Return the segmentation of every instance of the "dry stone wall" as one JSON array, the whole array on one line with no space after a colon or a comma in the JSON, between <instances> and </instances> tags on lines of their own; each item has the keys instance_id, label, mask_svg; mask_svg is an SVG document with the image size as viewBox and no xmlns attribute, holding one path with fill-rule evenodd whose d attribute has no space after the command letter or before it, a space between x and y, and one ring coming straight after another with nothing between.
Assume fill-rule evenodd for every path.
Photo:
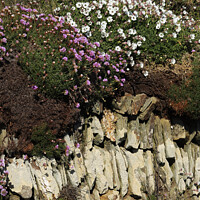
<instances>
[{"instance_id":1,"label":"dry stone wall","mask_svg":"<svg viewBox=\"0 0 200 200\"><path fill-rule=\"evenodd\" d=\"M20 195L23 199L48 200L58 198L62 188L70 184L81 194L77 199L88 200L106 200L163 199L199 199L200 191L200 153L198 143L200 131L198 123L193 124L191 129L186 126L180 119L175 118L171 121L153 114L159 100L154 97L148 97L144 94L134 96L127 94L117 101L115 99L109 109L104 107L99 102L94 106L93 111L89 117L83 118L75 133L80 133L82 142L80 148L76 148L74 136L66 135L64 139L66 143L70 148L68 160L64 159L59 163L54 159L50 160L44 157L42 158L34 157L27 160L13 158L9 160L9 164L7 168L9 172L9 179L13 195L10 199L15 197L17 199ZM5 134L4 129L1 134Z\"/></svg>"}]
</instances>

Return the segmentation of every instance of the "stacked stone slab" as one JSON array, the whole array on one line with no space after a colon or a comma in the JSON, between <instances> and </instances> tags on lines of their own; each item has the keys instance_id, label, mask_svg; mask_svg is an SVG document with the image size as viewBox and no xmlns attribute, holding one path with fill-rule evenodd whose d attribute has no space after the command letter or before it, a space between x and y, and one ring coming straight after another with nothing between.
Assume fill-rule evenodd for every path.
<instances>
[{"instance_id":1,"label":"stacked stone slab","mask_svg":"<svg viewBox=\"0 0 200 200\"><path fill-rule=\"evenodd\" d=\"M34 194L34 199L49 199L58 198L59 194L63 187L70 183L80 191L81 199L85 200L148 199L154 196L164 199L197 199L200 194L200 159L199 146L193 143L194 139L198 140L199 128L196 124L193 132L189 132L188 129L180 119L174 119L173 122L155 115L154 111L159 101L156 97L148 97L144 94L134 96L127 94L116 101L114 99L110 108L104 108L100 102L95 105L90 116L85 118L81 128L78 129L83 136L81 147L77 149L73 136L66 135L64 139L66 144L70 147L70 160L63 155L63 160L58 164L55 159L50 160L44 157L42 158L34 157L27 160L11 158L7 169L9 172L9 183L14 186L10 190L25 199L30 199ZM180 148L177 141L184 141L184 143ZM5 136L5 130L1 131Z\"/></svg>"}]
</instances>

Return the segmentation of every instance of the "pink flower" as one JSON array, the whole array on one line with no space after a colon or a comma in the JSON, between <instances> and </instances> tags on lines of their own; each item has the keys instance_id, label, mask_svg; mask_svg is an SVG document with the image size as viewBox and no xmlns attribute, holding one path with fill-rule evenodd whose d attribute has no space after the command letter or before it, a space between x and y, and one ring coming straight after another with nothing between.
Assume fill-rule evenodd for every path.
<instances>
[{"instance_id":1,"label":"pink flower","mask_svg":"<svg viewBox=\"0 0 200 200\"><path fill-rule=\"evenodd\" d=\"M110 75L110 70L107 70L107 74Z\"/></svg>"},{"instance_id":2,"label":"pink flower","mask_svg":"<svg viewBox=\"0 0 200 200\"><path fill-rule=\"evenodd\" d=\"M38 88L39 87L35 85L31 87L33 90L37 90Z\"/></svg>"},{"instance_id":3,"label":"pink flower","mask_svg":"<svg viewBox=\"0 0 200 200\"><path fill-rule=\"evenodd\" d=\"M66 48L64 47L59 50L61 52L66 52Z\"/></svg>"},{"instance_id":4,"label":"pink flower","mask_svg":"<svg viewBox=\"0 0 200 200\"><path fill-rule=\"evenodd\" d=\"M90 85L91 83L88 79L86 82L87 85Z\"/></svg>"},{"instance_id":5,"label":"pink flower","mask_svg":"<svg viewBox=\"0 0 200 200\"><path fill-rule=\"evenodd\" d=\"M68 93L68 90L65 90L64 93L64 95L68 95L69 91Z\"/></svg>"},{"instance_id":6,"label":"pink flower","mask_svg":"<svg viewBox=\"0 0 200 200\"><path fill-rule=\"evenodd\" d=\"M98 47L100 47L100 43L98 42L94 42L94 44Z\"/></svg>"},{"instance_id":7,"label":"pink flower","mask_svg":"<svg viewBox=\"0 0 200 200\"><path fill-rule=\"evenodd\" d=\"M80 103L76 103L76 108L79 108L80 107Z\"/></svg>"},{"instance_id":8,"label":"pink flower","mask_svg":"<svg viewBox=\"0 0 200 200\"><path fill-rule=\"evenodd\" d=\"M67 57L63 57L63 60L66 61L69 59Z\"/></svg>"},{"instance_id":9,"label":"pink flower","mask_svg":"<svg viewBox=\"0 0 200 200\"><path fill-rule=\"evenodd\" d=\"M59 147L58 143L55 147L55 149L58 149Z\"/></svg>"},{"instance_id":10,"label":"pink flower","mask_svg":"<svg viewBox=\"0 0 200 200\"><path fill-rule=\"evenodd\" d=\"M4 189L1 190L1 195L4 196L6 196L8 192Z\"/></svg>"},{"instance_id":11,"label":"pink flower","mask_svg":"<svg viewBox=\"0 0 200 200\"><path fill-rule=\"evenodd\" d=\"M105 78L104 77L103 82L107 82L109 80Z\"/></svg>"},{"instance_id":12,"label":"pink flower","mask_svg":"<svg viewBox=\"0 0 200 200\"><path fill-rule=\"evenodd\" d=\"M80 144L78 142L76 145L76 148L80 148Z\"/></svg>"}]
</instances>

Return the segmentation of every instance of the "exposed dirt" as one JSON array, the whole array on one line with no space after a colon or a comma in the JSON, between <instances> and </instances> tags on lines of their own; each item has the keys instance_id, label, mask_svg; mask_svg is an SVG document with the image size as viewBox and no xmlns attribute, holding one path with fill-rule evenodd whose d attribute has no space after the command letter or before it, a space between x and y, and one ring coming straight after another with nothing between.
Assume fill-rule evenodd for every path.
<instances>
[{"instance_id":1,"label":"exposed dirt","mask_svg":"<svg viewBox=\"0 0 200 200\"><path fill-rule=\"evenodd\" d=\"M80 110L74 108L73 106L59 100L46 98L42 95L38 93L38 91L31 88L33 86L28 77L22 70L16 61L8 62L3 61L0 66L0 125L3 124L7 130L8 134L19 139L19 145L16 147L12 147L14 152L21 152L25 153L33 147L30 144L30 137L32 129L37 125L39 125L43 122L47 122L54 134L59 134L61 136L77 119ZM167 116L168 111L167 92L172 83L178 83L181 78L171 71L161 72L163 71L152 72L146 77L139 71L127 73L127 81L123 89L120 89L115 96L118 97L126 92L130 93L134 95L144 93L150 96L157 96L161 101L160 105L157 109L160 115Z\"/></svg>"}]
</instances>

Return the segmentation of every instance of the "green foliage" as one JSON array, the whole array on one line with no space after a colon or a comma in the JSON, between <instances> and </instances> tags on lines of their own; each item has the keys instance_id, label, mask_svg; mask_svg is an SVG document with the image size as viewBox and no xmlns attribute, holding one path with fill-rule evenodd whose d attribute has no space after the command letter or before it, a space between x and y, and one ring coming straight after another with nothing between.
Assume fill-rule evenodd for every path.
<instances>
[{"instance_id":1,"label":"green foliage","mask_svg":"<svg viewBox=\"0 0 200 200\"><path fill-rule=\"evenodd\" d=\"M46 123L34 128L34 129L31 136L31 140L34 145L34 147L32 151L32 155L35 156L45 156L49 158L51 158L60 159L62 154L65 152L65 147L64 143L61 143L51 131L48 127ZM58 145L57 147L56 149L56 145Z\"/></svg>"},{"instance_id":2,"label":"green foliage","mask_svg":"<svg viewBox=\"0 0 200 200\"><path fill-rule=\"evenodd\" d=\"M184 113L189 114L192 119L199 119L200 117L200 68L200 55L198 55L194 57L192 73L189 77L189 78L184 80L180 86L174 85L173 85L169 91L169 96L171 100L171 104L178 114L182 114Z\"/></svg>"}]
</instances>

